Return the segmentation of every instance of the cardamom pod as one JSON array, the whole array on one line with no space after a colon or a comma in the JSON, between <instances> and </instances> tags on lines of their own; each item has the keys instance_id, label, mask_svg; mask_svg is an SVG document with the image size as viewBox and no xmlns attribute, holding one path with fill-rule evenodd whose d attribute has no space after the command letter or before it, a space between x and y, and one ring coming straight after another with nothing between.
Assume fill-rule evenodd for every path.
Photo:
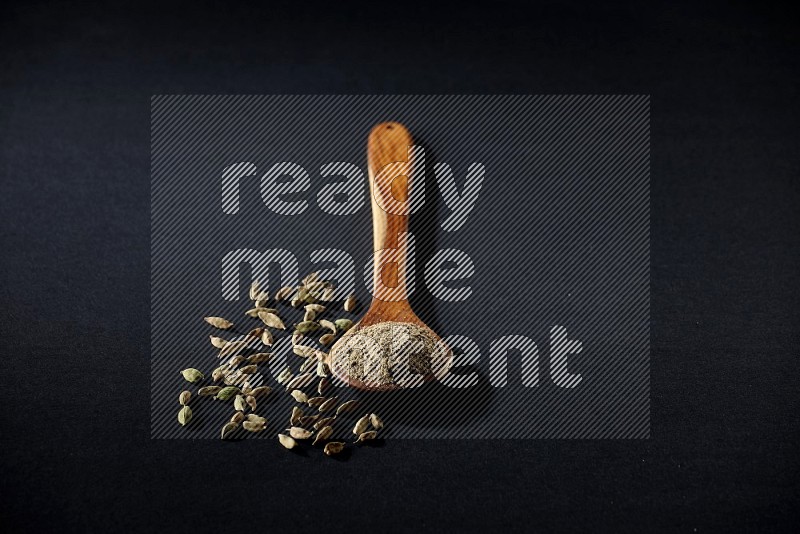
<instances>
[{"instance_id":1,"label":"cardamom pod","mask_svg":"<svg viewBox=\"0 0 800 534\"><path fill-rule=\"evenodd\" d=\"M308 439L314 433L312 432L297 426L292 426L289 431L292 438L297 439Z\"/></svg>"},{"instance_id":2,"label":"cardamom pod","mask_svg":"<svg viewBox=\"0 0 800 534\"><path fill-rule=\"evenodd\" d=\"M239 427L239 423L231 421L227 423L222 427L221 434L221 439L227 439L232 436Z\"/></svg>"},{"instance_id":3,"label":"cardamom pod","mask_svg":"<svg viewBox=\"0 0 800 534\"><path fill-rule=\"evenodd\" d=\"M298 425L300 420L303 416L304 415L302 410L301 409L297 407L293 407L290 418L290 424L293 425Z\"/></svg>"},{"instance_id":4,"label":"cardamom pod","mask_svg":"<svg viewBox=\"0 0 800 534\"><path fill-rule=\"evenodd\" d=\"M290 367L287 367L285 370L280 373L276 379L276 381L280 384L284 384L290 380L293 375L293 374Z\"/></svg>"},{"instance_id":5,"label":"cardamom pod","mask_svg":"<svg viewBox=\"0 0 800 534\"><path fill-rule=\"evenodd\" d=\"M243 412L247 410L247 405L246 403L243 395L236 395L235 399L234 400L234 407L237 411L241 411Z\"/></svg>"},{"instance_id":6,"label":"cardamom pod","mask_svg":"<svg viewBox=\"0 0 800 534\"><path fill-rule=\"evenodd\" d=\"M320 314L324 312L326 308L322 305L318 304L309 304L305 306L305 310L314 312L316 314Z\"/></svg>"},{"instance_id":7,"label":"cardamom pod","mask_svg":"<svg viewBox=\"0 0 800 534\"><path fill-rule=\"evenodd\" d=\"M258 293L260 292L259 283L257 280L254 280L251 285L250 287L249 294L249 299L252 300L256 300Z\"/></svg>"},{"instance_id":8,"label":"cardamom pod","mask_svg":"<svg viewBox=\"0 0 800 534\"><path fill-rule=\"evenodd\" d=\"M319 343L323 345L328 345L332 343L335 339L335 335L331 333L329 333L324 335L319 338Z\"/></svg>"},{"instance_id":9,"label":"cardamom pod","mask_svg":"<svg viewBox=\"0 0 800 534\"><path fill-rule=\"evenodd\" d=\"M219 352L217 356L218 358L222 358L228 356L234 355L241 351L247 346L248 342L246 339L241 341L229 342Z\"/></svg>"},{"instance_id":10,"label":"cardamom pod","mask_svg":"<svg viewBox=\"0 0 800 534\"><path fill-rule=\"evenodd\" d=\"M306 401L310 407L317 407L321 405L328 400L326 397L323 397L319 396L321 397L316 397L310 398Z\"/></svg>"},{"instance_id":11,"label":"cardamom pod","mask_svg":"<svg viewBox=\"0 0 800 534\"><path fill-rule=\"evenodd\" d=\"M272 333L267 329L264 329L260 336L262 344L266 346L270 346L273 344L274 340Z\"/></svg>"},{"instance_id":12,"label":"cardamom pod","mask_svg":"<svg viewBox=\"0 0 800 534\"><path fill-rule=\"evenodd\" d=\"M297 296L296 296L290 301L290 305L294 308L297 308L301 306L303 302L304 301Z\"/></svg>"},{"instance_id":13,"label":"cardamom pod","mask_svg":"<svg viewBox=\"0 0 800 534\"><path fill-rule=\"evenodd\" d=\"M327 329L331 330L334 337L337 333L337 328L334 322L333 322L329 320L323 319L319 321L320 326Z\"/></svg>"},{"instance_id":14,"label":"cardamom pod","mask_svg":"<svg viewBox=\"0 0 800 534\"><path fill-rule=\"evenodd\" d=\"M217 367L212 373L212 381L216 382L224 378L227 373L226 374L227 369L223 369L222 367Z\"/></svg>"},{"instance_id":15,"label":"cardamom pod","mask_svg":"<svg viewBox=\"0 0 800 534\"><path fill-rule=\"evenodd\" d=\"M227 343L225 339L213 336L209 336L211 344L216 348L220 349L224 348Z\"/></svg>"},{"instance_id":16,"label":"cardamom pod","mask_svg":"<svg viewBox=\"0 0 800 534\"><path fill-rule=\"evenodd\" d=\"M314 380L314 375L310 373L304 373L290 380L287 384L287 389L297 389L306 386Z\"/></svg>"},{"instance_id":17,"label":"cardamom pod","mask_svg":"<svg viewBox=\"0 0 800 534\"><path fill-rule=\"evenodd\" d=\"M335 416L333 417L328 417L318 420L314 425L314 429L318 430L323 427L330 426L332 426L332 423L336 420Z\"/></svg>"},{"instance_id":18,"label":"cardamom pod","mask_svg":"<svg viewBox=\"0 0 800 534\"><path fill-rule=\"evenodd\" d=\"M282 287L277 291L275 298L276 301L281 301L285 299L291 295L294 291L294 287Z\"/></svg>"},{"instance_id":19,"label":"cardamom pod","mask_svg":"<svg viewBox=\"0 0 800 534\"><path fill-rule=\"evenodd\" d=\"M226 319L219 317L210 316L203 319L209 324L217 328L225 330L230 328L235 325Z\"/></svg>"},{"instance_id":20,"label":"cardamom pod","mask_svg":"<svg viewBox=\"0 0 800 534\"><path fill-rule=\"evenodd\" d=\"M248 310L244 312L247 316L255 318L260 317L259 314L263 312L263 313L267 313L274 314L278 313L278 310L273 308L268 308L261 306L259 306L257 301L256 307Z\"/></svg>"},{"instance_id":21,"label":"cardamom pod","mask_svg":"<svg viewBox=\"0 0 800 534\"><path fill-rule=\"evenodd\" d=\"M358 400L350 400L341 404L337 409L336 414L337 416L343 413L349 412L359 405Z\"/></svg>"},{"instance_id":22,"label":"cardamom pod","mask_svg":"<svg viewBox=\"0 0 800 534\"><path fill-rule=\"evenodd\" d=\"M253 329L248 332L247 336L251 338L260 338L265 330L266 329L262 327L258 327Z\"/></svg>"},{"instance_id":23,"label":"cardamom pod","mask_svg":"<svg viewBox=\"0 0 800 534\"><path fill-rule=\"evenodd\" d=\"M301 417L299 420L299 426L306 427L307 427L312 424L313 424L319 419L319 415L308 415Z\"/></svg>"},{"instance_id":24,"label":"cardamom pod","mask_svg":"<svg viewBox=\"0 0 800 534\"><path fill-rule=\"evenodd\" d=\"M384 424L382 420L380 419L378 415L373 413L374 414L370 414L370 422L372 426L375 430L379 430L383 428Z\"/></svg>"},{"instance_id":25,"label":"cardamom pod","mask_svg":"<svg viewBox=\"0 0 800 534\"><path fill-rule=\"evenodd\" d=\"M238 411L231 417L230 422L237 423L237 424L242 422L243 421L245 417L242 411Z\"/></svg>"},{"instance_id":26,"label":"cardamom pod","mask_svg":"<svg viewBox=\"0 0 800 534\"><path fill-rule=\"evenodd\" d=\"M303 340L304 336L298 332L294 332L292 336L291 341L292 345L294 345L298 344Z\"/></svg>"},{"instance_id":27,"label":"cardamom pod","mask_svg":"<svg viewBox=\"0 0 800 534\"><path fill-rule=\"evenodd\" d=\"M325 426L318 431L317 435L311 445L315 445L321 442L327 440L331 436L333 432L333 428L330 426Z\"/></svg>"},{"instance_id":28,"label":"cardamom pod","mask_svg":"<svg viewBox=\"0 0 800 534\"><path fill-rule=\"evenodd\" d=\"M316 313L312 310L306 310L304 314L303 322L304 321L314 321L316 317Z\"/></svg>"},{"instance_id":29,"label":"cardamom pod","mask_svg":"<svg viewBox=\"0 0 800 534\"><path fill-rule=\"evenodd\" d=\"M291 396L298 402L303 403L307 402L308 398L306 394L300 390L294 390L291 392Z\"/></svg>"},{"instance_id":30,"label":"cardamom pod","mask_svg":"<svg viewBox=\"0 0 800 534\"><path fill-rule=\"evenodd\" d=\"M301 373L305 373L309 371L316 366L316 362L314 358L307 358L303 363L300 368L299 370Z\"/></svg>"},{"instance_id":31,"label":"cardamom pod","mask_svg":"<svg viewBox=\"0 0 800 534\"><path fill-rule=\"evenodd\" d=\"M295 327L295 332L302 334L305 334L310 332L315 331L320 328L320 325L312 320L305 320L299 323Z\"/></svg>"},{"instance_id":32,"label":"cardamom pod","mask_svg":"<svg viewBox=\"0 0 800 534\"><path fill-rule=\"evenodd\" d=\"M321 378L318 384L317 390L320 395L323 395L325 391L329 388L330 384L330 380L326 377L322 377L324 378Z\"/></svg>"},{"instance_id":33,"label":"cardamom pod","mask_svg":"<svg viewBox=\"0 0 800 534\"><path fill-rule=\"evenodd\" d=\"M255 414L250 413L246 417L247 421L258 424L264 426L267 424L267 420L264 418Z\"/></svg>"},{"instance_id":34,"label":"cardamom pod","mask_svg":"<svg viewBox=\"0 0 800 534\"><path fill-rule=\"evenodd\" d=\"M257 406L257 402L254 396L252 395L248 395L245 397L245 401L250 408L254 411L255 410Z\"/></svg>"},{"instance_id":35,"label":"cardamom pod","mask_svg":"<svg viewBox=\"0 0 800 534\"><path fill-rule=\"evenodd\" d=\"M254 422L248 421L244 421L241 426L246 430L250 432L257 432L261 431L265 429L265 425L262 425Z\"/></svg>"},{"instance_id":36,"label":"cardamom pod","mask_svg":"<svg viewBox=\"0 0 800 534\"><path fill-rule=\"evenodd\" d=\"M366 441L375 439L377 432L373 430L374 431L369 431L361 433L355 443L361 443Z\"/></svg>"},{"instance_id":37,"label":"cardamom pod","mask_svg":"<svg viewBox=\"0 0 800 534\"><path fill-rule=\"evenodd\" d=\"M318 361L317 363L316 372L317 376L323 378L328 376L329 374L329 369L327 365L322 361Z\"/></svg>"},{"instance_id":38,"label":"cardamom pod","mask_svg":"<svg viewBox=\"0 0 800 534\"><path fill-rule=\"evenodd\" d=\"M238 371L242 373L243 374L253 374L257 372L258 370L258 366L256 365L248 365L244 367L243 367Z\"/></svg>"},{"instance_id":39,"label":"cardamom pod","mask_svg":"<svg viewBox=\"0 0 800 534\"><path fill-rule=\"evenodd\" d=\"M254 397L256 398L260 396L265 396L271 392L272 388L268 386L261 386L254 388L250 394Z\"/></svg>"},{"instance_id":40,"label":"cardamom pod","mask_svg":"<svg viewBox=\"0 0 800 534\"><path fill-rule=\"evenodd\" d=\"M365 432L369 425L369 415L366 415L359 419L356 423L352 431L352 433L358 436Z\"/></svg>"},{"instance_id":41,"label":"cardamom pod","mask_svg":"<svg viewBox=\"0 0 800 534\"><path fill-rule=\"evenodd\" d=\"M232 369L236 368L239 364L245 360L244 356L238 355L237 356L233 356L228 362L227 366L231 369Z\"/></svg>"},{"instance_id":42,"label":"cardamom pod","mask_svg":"<svg viewBox=\"0 0 800 534\"><path fill-rule=\"evenodd\" d=\"M204 379L204 375L199 370L192 368L188 368L180 372L186 381L194 383L198 382Z\"/></svg>"},{"instance_id":43,"label":"cardamom pod","mask_svg":"<svg viewBox=\"0 0 800 534\"><path fill-rule=\"evenodd\" d=\"M191 392L189 391L182 391L179 396L179 403L183 406L184 406L188 404L191 397Z\"/></svg>"},{"instance_id":44,"label":"cardamom pod","mask_svg":"<svg viewBox=\"0 0 800 534\"><path fill-rule=\"evenodd\" d=\"M197 396L214 396L222 390L222 387L218 386L206 386L198 389Z\"/></svg>"},{"instance_id":45,"label":"cardamom pod","mask_svg":"<svg viewBox=\"0 0 800 534\"><path fill-rule=\"evenodd\" d=\"M255 364L269 362L273 356L273 353L257 353L251 355L247 357L247 362L251 364Z\"/></svg>"},{"instance_id":46,"label":"cardamom pod","mask_svg":"<svg viewBox=\"0 0 800 534\"><path fill-rule=\"evenodd\" d=\"M259 312L258 315L259 319L261 319L264 324L270 327L283 330L285 329L285 325L281 320L275 313L267 312Z\"/></svg>"},{"instance_id":47,"label":"cardamom pod","mask_svg":"<svg viewBox=\"0 0 800 534\"><path fill-rule=\"evenodd\" d=\"M192 418L192 409L188 406L183 406L178 413L178 421L182 426L186 426L190 422Z\"/></svg>"},{"instance_id":48,"label":"cardamom pod","mask_svg":"<svg viewBox=\"0 0 800 534\"><path fill-rule=\"evenodd\" d=\"M351 294L346 300L344 304L344 310L348 312L351 312L355 310L356 304L356 296Z\"/></svg>"},{"instance_id":49,"label":"cardamom pod","mask_svg":"<svg viewBox=\"0 0 800 534\"><path fill-rule=\"evenodd\" d=\"M279 434L278 436L280 444L287 449L292 449L297 445L296 441L292 438L283 434Z\"/></svg>"},{"instance_id":50,"label":"cardamom pod","mask_svg":"<svg viewBox=\"0 0 800 534\"><path fill-rule=\"evenodd\" d=\"M338 402L338 397L334 397L327 400L318 407L318 411L321 413L328 411L334 408Z\"/></svg>"},{"instance_id":51,"label":"cardamom pod","mask_svg":"<svg viewBox=\"0 0 800 534\"><path fill-rule=\"evenodd\" d=\"M323 291L321 296L321 300L328 302L330 302L334 300L335 292L333 287L326 287Z\"/></svg>"},{"instance_id":52,"label":"cardamom pod","mask_svg":"<svg viewBox=\"0 0 800 534\"><path fill-rule=\"evenodd\" d=\"M341 442L330 442L325 445L323 450L325 455L330 456L341 453L345 447L345 443Z\"/></svg>"},{"instance_id":53,"label":"cardamom pod","mask_svg":"<svg viewBox=\"0 0 800 534\"><path fill-rule=\"evenodd\" d=\"M341 318L342 319L337 319L335 322L335 326L340 330L344 332L348 330L353 326L353 322L349 319Z\"/></svg>"},{"instance_id":54,"label":"cardamom pod","mask_svg":"<svg viewBox=\"0 0 800 534\"><path fill-rule=\"evenodd\" d=\"M223 388L216 394L215 399L225 401L229 400L233 397L241 392L239 388L235 386L228 386Z\"/></svg>"}]
</instances>

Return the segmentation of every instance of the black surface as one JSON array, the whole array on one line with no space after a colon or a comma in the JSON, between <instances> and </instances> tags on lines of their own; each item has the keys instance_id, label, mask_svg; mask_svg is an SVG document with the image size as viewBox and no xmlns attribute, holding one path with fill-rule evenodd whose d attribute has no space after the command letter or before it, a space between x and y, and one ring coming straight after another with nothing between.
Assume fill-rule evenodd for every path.
<instances>
[{"instance_id":1,"label":"black surface","mask_svg":"<svg viewBox=\"0 0 800 534\"><path fill-rule=\"evenodd\" d=\"M604 3L527 6L508 2L437 10L430 4L379 5L348 10L290 2L250 8L237 3L96 7L27 3L3 8L0 119L2 235L2 462L0 522L6 531L241 531L278 529L336 531L427 530L704 531L789 530L798 515L797 311L798 307L798 47L796 23L789 12L765 5L666 4L645 10ZM652 95L652 439L644 441L394 441L339 462L316 456L298 457L260 442L154 441L149 439L149 100L152 93L627 93Z\"/></svg>"}]
</instances>

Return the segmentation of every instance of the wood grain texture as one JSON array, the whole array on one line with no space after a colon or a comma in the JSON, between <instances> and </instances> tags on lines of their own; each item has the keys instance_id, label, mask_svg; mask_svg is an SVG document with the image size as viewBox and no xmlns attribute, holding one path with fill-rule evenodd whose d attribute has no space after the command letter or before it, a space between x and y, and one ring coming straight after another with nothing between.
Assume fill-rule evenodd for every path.
<instances>
[{"instance_id":1,"label":"wood grain texture","mask_svg":"<svg viewBox=\"0 0 800 534\"><path fill-rule=\"evenodd\" d=\"M404 126L395 122L386 122L375 126L368 136L367 153L373 224L373 249L376 253L373 269L374 292L371 304L367 312L348 334L352 335L364 328L378 323L390 321L416 324L426 330L434 340L439 341L439 336L417 317L409 305L406 287L407 278L406 274L408 249L406 240L400 237L409 230L409 200L413 185L413 160L409 160L409 150L413 145L412 137ZM334 374L350 386L366 390L384 390L399 389L394 385L374 387L349 379L344 369L337 365L336 352L344 344L341 338L331 349L327 360ZM441 370L437 375L442 376L452 364L452 354L448 349L446 365L437 366ZM393 249L391 261L380 262L379 250Z\"/></svg>"}]
</instances>

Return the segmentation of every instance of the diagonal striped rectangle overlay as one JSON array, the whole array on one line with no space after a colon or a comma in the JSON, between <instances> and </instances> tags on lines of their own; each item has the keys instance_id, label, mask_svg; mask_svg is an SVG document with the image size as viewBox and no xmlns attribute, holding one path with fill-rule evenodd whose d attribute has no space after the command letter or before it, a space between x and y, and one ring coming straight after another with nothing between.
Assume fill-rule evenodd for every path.
<instances>
[{"instance_id":1,"label":"diagonal striped rectangle overlay","mask_svg":"<svg viewBox=\"0 0 800 534\"><path fill-rule=\"evenodd\" d=\"M416 314L453 347L457 365L444 382L392 393L368 393L335 386L326 395L361 401L359 410L339 416L333 429L351 441L350 429L361 412L376 412L386 423L384 438L569 438L649 438L649 96L628 95L524 96L412 96L235 96L153 96L151 104L151 437L156 438L216 438L235 410L232 402L197 396L198 388L211 385L212 371L230 360L209 342L209 336L250 342L243 353L268 352L274 355L249 378L251 386L272 386L253 411L268 420L265 432L237 431L236 438L271 439L289 425L291 407L300 406L275 379L288 367L296 377L305 360L291 353L291 327L303 320L304 310L271 299L282 285L322 268L337 285L336 298L318 318L358 320L370 304L372 275L372 222L366 162L366 138L373 125L392 120L407 126L420 153L414 183L421 196L411 219L413 250L407 267L414 284L409 300ZM264 323L244 313L253 306L248 294L252 280L257 278L271 298L264 306L277 309L288 330L274 330L271 348L247 340L246 333ZM190 390L192 419L185 427L178 423L179 393ZM216 329L202 320L207 316L221 316L235 323L229 331ZM198 368L207 378L196 384L185 381L180 370ZM353 312L343 310L342 299L353 292L359 304ZM305 340L323 351L318 333ZM317 381L300 388L314 397ZM301 407L307 416L318 412L307 404Z\"/></svg>"}]
</instances>

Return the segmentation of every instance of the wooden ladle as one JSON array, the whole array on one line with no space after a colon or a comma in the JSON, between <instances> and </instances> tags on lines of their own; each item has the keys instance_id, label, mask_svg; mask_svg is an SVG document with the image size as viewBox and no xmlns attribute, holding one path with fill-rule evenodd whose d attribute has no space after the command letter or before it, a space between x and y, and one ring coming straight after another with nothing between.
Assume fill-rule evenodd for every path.
<instances>
[{"instance_id":1,"label":"wooden ladle","mask_svg":"<svg viewBox=\"0 0 800 534\"><path fill-rule=\"evenodd\" d=\"M408 301L406 278L407 240L402 237L408 233L410 192L414 186L413 175L414 156L412 152L413 142L408 130L401 124L394 122L387 122L376 125L369 134L367 147L368 165L373 225L373 247L376 252L373 269L373 299L367 312L330 350L327 361L334 375L349 386L364 390L390 390L402 388L397 384L375 385L362 382L348 375L345 358L337 358L337 352L342 351L351 337L369 326L384 322L410 323L423 329L435 343L439 343L439 349L432 355L431 368L433 372L424 379L429 380L441 378L452 365L452 351L442 345L439 336L415 315ZM393 252L379 254L381 250Z\"/></svg>"}]
</instances>

